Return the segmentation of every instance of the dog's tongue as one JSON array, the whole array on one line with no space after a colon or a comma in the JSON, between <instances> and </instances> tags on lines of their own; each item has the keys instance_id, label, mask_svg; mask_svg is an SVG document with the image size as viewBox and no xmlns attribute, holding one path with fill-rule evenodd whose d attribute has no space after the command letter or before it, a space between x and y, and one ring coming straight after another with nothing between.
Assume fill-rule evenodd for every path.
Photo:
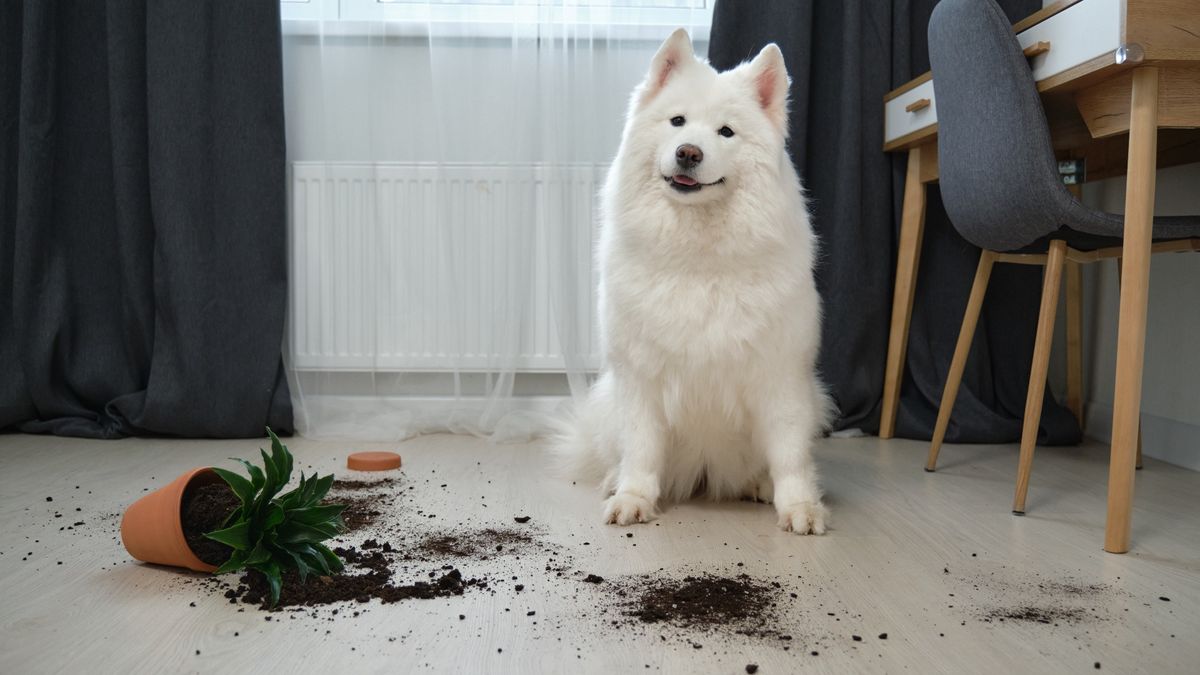
<instances>
[{"instance_id":1,"label":"dog's tongue","mask_svg":"<svg viewBox=\"0 0 1200 675\"><path fill-rule=\"evenodd\" d=\"M688 176L684 175L676 175L673 177L673 181L679 184L690 186L696 185L698 181Z\"/></svg>"}]
</instances>

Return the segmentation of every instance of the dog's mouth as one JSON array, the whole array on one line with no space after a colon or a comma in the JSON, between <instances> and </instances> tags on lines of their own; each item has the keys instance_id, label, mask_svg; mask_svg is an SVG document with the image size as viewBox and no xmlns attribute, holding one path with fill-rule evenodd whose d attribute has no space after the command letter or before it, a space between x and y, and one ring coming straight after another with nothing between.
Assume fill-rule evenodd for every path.
<instances>
[{"instance_id":1,"label":"dog's mouth","mask_svg":"<svg viewBox=\"0 0 1200 675\"><path fill-rule=\"evenodd\" d=\"M687 193L700 191L702 188L713 186L724 183L724 178L719 179L711 183L701 183L694 178L683 174L677 174L672 176L663 176L664 180L669 183L672 188L679 192Z\"/></svg>"}]
</instances>

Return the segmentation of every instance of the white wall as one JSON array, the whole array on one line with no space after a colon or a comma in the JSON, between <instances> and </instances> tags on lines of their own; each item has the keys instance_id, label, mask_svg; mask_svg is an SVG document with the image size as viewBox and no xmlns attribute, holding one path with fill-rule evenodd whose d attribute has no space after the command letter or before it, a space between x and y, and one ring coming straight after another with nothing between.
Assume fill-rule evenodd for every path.
<instances>
[{"instance_id":1,"label":"white wall","mask_svg":"<svg viewBox=\"0 0 1200 675\"><path fill-rule=\"evenodd\" d=\"M1200 470L1200 253L1158 254L1152 260L1142 400L1143 454ZM1110 438L1119 296L1115 263L1107 262L1084 266L1085 391L1087 403L1087 434L1106 441ZM1200 214L1200 163L1158 171L1155 212L1160 215ZM1085 202L1116 214L1124 211L1124 179L1113 179L1086 186Z\"/></svg>"}]
</instances>

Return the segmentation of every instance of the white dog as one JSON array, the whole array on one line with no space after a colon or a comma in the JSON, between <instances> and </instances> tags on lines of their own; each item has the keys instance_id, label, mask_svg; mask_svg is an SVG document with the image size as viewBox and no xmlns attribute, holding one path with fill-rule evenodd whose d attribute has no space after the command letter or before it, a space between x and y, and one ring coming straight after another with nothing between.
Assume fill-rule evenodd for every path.
<instances>
[{"instance_id":1,"label":"white dog","mask_svg":"<svg viewBox=\"0 0 1200 675\"><path fill-rule=\"evenodd\" d=\"M605 367L557 448L568 469L581 478L599 481L609 496L603 510L606 522L624 525L653 519L659 502L686 499L701 491L716 499L745 497L774 502L780 528L801 534L824 533L827 517L810 449L829 418L829 402L815 371L820 332L820 302L813 278L814 240L799 179L785 150L788 78L780 49L769 44L752 61L720 74L695 56L686 31L673 32L655 55L646 79L633 94L619 151L608 175L603 195L602 232L597 254L601 274L599 308Z\"/></svg>"}]
</instances>

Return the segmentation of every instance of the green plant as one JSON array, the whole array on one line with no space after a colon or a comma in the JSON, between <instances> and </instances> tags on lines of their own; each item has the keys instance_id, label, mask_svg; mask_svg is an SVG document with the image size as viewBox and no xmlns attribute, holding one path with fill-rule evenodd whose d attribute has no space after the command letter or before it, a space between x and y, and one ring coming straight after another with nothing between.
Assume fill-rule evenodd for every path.
<instances>
[{"instance_id":1,"label":"green plant","mask_svg":"<svg viewBox=\"0 0 1200 675\"><path fill-rule=\"evenodd\" d=\"M343 570L342 560L322 543L336 535L344 526L340 516L346 505L321 503L333 482L333 474L322 477L301 475L299 485L289 492L276 496L291 478L293 456L268 427L268 433L272 441L270 454L260 448L263 464L262 470L243 459L233 458L246 468L250 479L219 467L212 467L241 501L241 506L233 511L220 529L204 535L234 549L230 558L216 570L215 575L247 568L257 570L265 576L270 586L272 607L278 602L282 585L282 571L295 568L303 582L309 573L331 574Z\"/></svg>"}]
</instances>

